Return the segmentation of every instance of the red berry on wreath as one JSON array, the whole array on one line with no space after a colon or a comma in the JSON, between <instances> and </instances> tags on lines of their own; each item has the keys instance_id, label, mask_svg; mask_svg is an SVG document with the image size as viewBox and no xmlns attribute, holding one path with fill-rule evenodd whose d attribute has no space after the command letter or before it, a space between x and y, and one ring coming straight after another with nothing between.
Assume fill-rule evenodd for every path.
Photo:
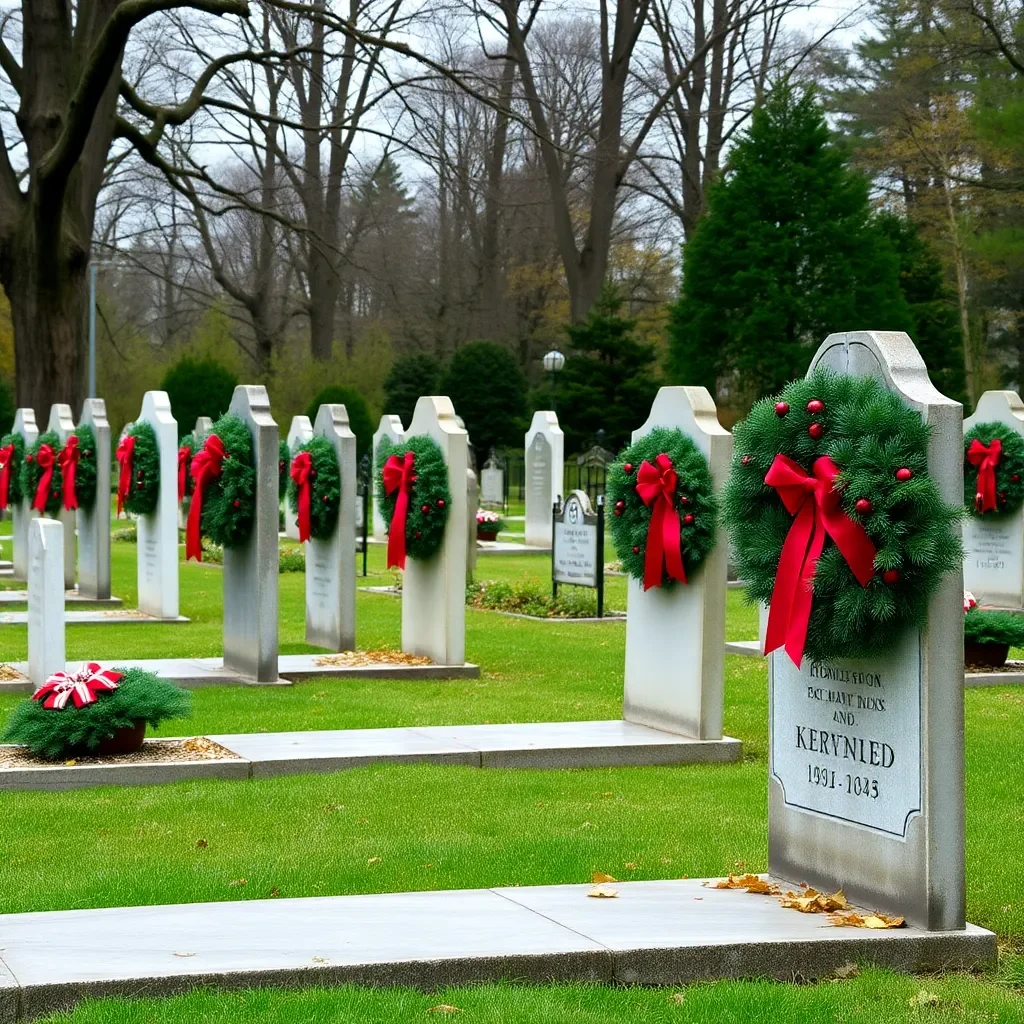
<instances>
[{"instance_id":1,"label":"red berry on wreath","mask_svg":"<svg viewBox=\"0 0 1024 1024\"><path fill-rule=\"evenodd\" d=\"M776 415L781 418L787 415L789 411L789 405L785 402L778 402L775 406Z\"/></svg>"},{"instance_id":2,"label":"red berry on wreath","mask_svg":"<svg viewBox=\"0 0 1024 1024\"><path fill-rule=\"evenodd\" d=\"M634 554L639 554L640 550L639 546L634 545L632 549L632 550Z\"/></svg>"},{"instance_id":3,"label":"red berry on wreath","mask_svg":"<svg viewBox=\"0 0 1024 1024\"><path fill-rule=\"evenodd\" d=\"M1020 478L1019 474L1013 474L1011 477L1011 482L1016 483L1020 482Z\"/></svg>"},{"instance_id":4,"label":"red berry on wreath","mask_svg":"<svg viewBox=\"0 0 1024 1024\"><path fill-rule=\"evenodd\" d=\"M900 577L898 570L892 569L884 571L883 575L883 579L886 584L893 585L899 581Z\"/></svg>"},{"instance_id":5,"label":"red berry on wreath","mask_svg":"<svg viewBox=\"0 0 1024 1024\"><path fill-rule=\"evenodd\" d=\"M690 498L685 495L681 495L679 499L680 504L684 506L688 505L690 502Z\"/></svg>"},{"instance_id":6,"label":"red berry on wreath","mask_svg":"<svg viewBox=\"0 0 1024 1024\"><path fill-rule=\"evenodd\" d=\"M440 508L444 508L446 504L445 499L438 499L437 502L437 506Z\"/></svg>"},{"instance_id":7,"label":"red berry on wreath","mask_svg":"<svg viewBox=\"0 0 1024 1024\"><path fill-rule=\"evenodd\" d=\"M285 464L283 460L279 462L279 473L284 471Z\"/></svg>"},{"instance_id":8,"label":"red berry on wreath","mask_svg":"<svg viewBox=\"0 0 1024 1024\"><path fill-rule=\"evenodd\" d=\"M824 430L823 425L817 422L812 422L808 428L808 433L812 439L818 440L823 436Z\"/></svg>"},{"instance_id":9,"label":"red berry on wreath","mask_svg":"<svg viewBox=\"0 0 1024 1024\"><path fill-rule=\"evenodd\" d=\"M824 408L824 403L818 399L812 399L807 404L807 411L813 415L820 414Z\"/></svg>"},{"instance_id":10,"label":"red berry on wreath","mask_svg":"<svg viewBox=\"0 0 1024 1024\"><path fill-rule=\"evenodd\" d=\"M142 470L139 470L137 474L137 478L141 480L142 479L144 474Z\"/></svg>"},{"instance_id":11,"label":"red berry on wreath","mask_svg":"<svg viewBox=\"0 0 1024 1024\"><path fill-rule=\"evenodd\" d=\"M26 454L26 462L30 463L34 461L34 458L32 454L28 454L27 456Z\"/></svg>"},{"instance_id":12,"label":"red berry on wreath","mask_svg":"<svg viewBox=\"0 0 1024 1024\"><path fill-rule=\"evenodd\" d=\"M694 522L694 518L693 514L686 514L683 518L683 523L686 525L690 525Z\"/></svg>"},{"instance_id":13,"label":"red berry on wreath","mask_svg":"<svg viewBox=\"0 0 1024 1024\"><path fill-rule=\"evenodd\" d=\"M233 507L236 508L240 508L241 504L240 500L236 498L233 502Z\"/></svg>"},{"instance_id":14,"label":"red berry on wreath","mask_svg":"<svg viewBox=\"0 0 1024 1024\"><path fill-rule=\"evenodd\" d=\"M630 463L625 463L623 467L625 473L630 475L633 471L634 466Z\"/></svg>"},{"instance_id":15,"label":"red berry on wreath","mask_svg":"<svg viewBox=\"0 0 1024 1024\"><path fill-rule=\"evenodd\" d=\"M139 490L143 489L143 484L139 481L136 485L136 489Z\"/></svg>"},{"instance_id":16,"label":"red berry on wreath","mask_svg":"<svg viewBox=\"0 0 1024 1024\"><path fill-rule=\"evenodd\" d=\"M430 506L427 504L423 504L421 507L421 512L424 514L428 514L430 510Z\"/></svg>"},{"instance_id":17,"label":"red berry on wreath","mask_svg":"<svg viewBox=\"0 0 1024 1024\"><path fill-rule=\"evenodd\" d=\"M421 538L422 536L422 532L420 531L416 531L414 536L416 537L414 538Z\"/></svg>"},{"instance_id":18,"label":"red berry on wreath","mask_svg":"<svg viewBox=\"0 0 1024 1024\"><path fill-rule=\"evenodd\" d=\"M617 505L616 505L613 511L615 516L621 516L625 510Z\"/></svg>"},{"instance_id":19,"label":"red berry on wreath","mask_svg":"<svg viewBox=\"0 0 1024 1024\"><path fill-rule=\"evenodd\" d=\"M895 474L896 479L901 482L909 481L912 478L913 474L909 468L904 467L897 470Z\"/></svg>"},{"instance_id":20,"label":"red berry on wreath","mask_svg":"<svg viewBox=\"0 0 1024 1024\"><path fill-rule=\"evenodd\" d=\"M871 514L873 507L872 502L868 499L862 498L855 501L855 509L857 513L863 516L866 516Z\"/></svg>"},{"instance_id":21,"label":"red berry on wreath","mask_svg":"<svg viewBox=\"0 0 1024 1024\"><path fill-rule=\"evenodd\" d=\"M750 464L751 460L751 455L744 455L741 459L741 464L745 466Z\"/></svg>"},{"instance_id":22,"label":"red berry on wreath","mask_svg":"<svg viewBox=\"0 0 1024 1024\"><path fill-rule=\"evenodd\" d=\"M325 495L323 498L324 503L329 503L329 496Z\"/></svg>"}]
</instances>

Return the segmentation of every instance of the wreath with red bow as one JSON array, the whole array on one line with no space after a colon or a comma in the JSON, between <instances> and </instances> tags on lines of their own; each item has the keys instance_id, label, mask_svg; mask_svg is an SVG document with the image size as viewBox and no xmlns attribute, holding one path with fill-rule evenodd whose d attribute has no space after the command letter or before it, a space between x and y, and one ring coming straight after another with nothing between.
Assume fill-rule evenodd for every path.
<instances>
[{"instance_id":1,"label":"wreath with red bow","mask_svg":"<svg viewBox=\"0 0 1024 1024\"><path fill-rule=\"evenodd\" d=\"M376 499L388 528L387 567L404 568L406 555L419 559L428 559L439 550L443 542L451 498L448 482L448 467L441 449L433 439L424 434L407 439L404 444L392 445L381 444L377 474Z\"/></svg>"},{"instance_id":2,"label":"wreath with red bow","mask_svg":"<svg viewBox=\"0 0 1024 1024\"><path fill-rule=\"evenodd\" d=\"M122 510L134 515L146 515L155 512L159 501L160 479L160 456L158 440L154 428L147 422L141 421L131 425L116 449L116 460L118 464L117 499L117 515L121 514Z\"/></svg>"},{"instance_id":3,"label":"wreath with red bow","mask_svg":"<svg viewBox=\"0 0 1024 1024\"><path fill-rule=\"evenodd\" d=\"M341 475L336 449L325 437L316 436L298 447L289 468L288 504L291 514L296 515L300 543L309 539L328 540L333 533L338 519L341 496Z\"/></svg>"},{"instance_id":4,"label":"wreath with red bow","mask_svg":"<svg viewBox=\"0 0 1024 1024\"><path fill-rule=\"evenodd\" d=\"M22 481L22 468L25 456L25 440L19 433L9 433L0 440L0 511L21 502L23 496Z\"/></svg>"},{"instance_id":5,"label":"wreath with red bow","mask_svg":"<svg viewBox=\"0 0 1024 1024\"><path fill-rule=\"evenodd\" d=\"M714 547L717 507L708 461L692 439L678 429L656 428L622 451L608 473L606 510L610 510L611 536L624 570L643 584L644 588L673 586L677 581L685 584Z\"/></svg>"},{"instance_id":6,"label":"wreath with red bow","mask_svg":"<svg viewBox=\"0 0 1024 1024\"><path fill-rule=\"evenodd\" d=\"M216 422L190 460L189 470L194 486L186 527L186 558L202 559L202 535L225 548L238 547L250 537L255 516L257 479L251 435L246 425L237 415L227 414Z\"/></svg>"},{"instance_id":7,"label":"wreath with red bow","mask_svg":"<svg viewBox=\"0 0 1024 1024\"><path fill-rule=\"evenodd\" d=\"M991 422L976 425L964 435L964 506L975 516L990 519L1017 512L1024 500L1024 440L1014 428L1000 422Z\"/></svg>"},{"instance_id":8,"label":"wreath with red bow","mask_svg":"<svg viewBox=\"0 0 1024 1024\"><path fill-rule=\"evenodd\" d=\"M906 630L925 625L929 601L944 574L961 566L962 552L956 525L962 510L945 502L927 471L927 448L930 430L917 413L875 379L820 371L790 384L779 395L756 402L747 419L735 428L732 473L723 497L723 521L731 533L739 576L745 581L748 600L769 605L765 653L783 647L798 667L806 654L814 663L841 657L877 656L892 650Z\"/></svg>"},{"instance_id":9,"label":"wreath with red bow","mask_svg":"<svg viewBox=\"0 0 1024 1024\"><path fill-rule=\"evenodd\" d=\"M194 487L194 482L190 473L191 460L196 451L202 446L202 439L194 433L190 433L180 438L177 456L177 491L179 504L187 498L191 497Z\"/></svg>"},{"instance_id":10,"label":"wreath with red bow","mask_svg":"<svg viewBox=\"0 0 1024 1024\"><path fill-rule=\"evenodd\" d=\"M49 431L42 433L26 454L22 467L21 489L29 498L31 507L42 514L55 515L61 510L91 509L95 502L97 479L97 467L95 434L90 426L83 424L70 434L63 444L56 432Z\"/></svg>"}]
</instances>

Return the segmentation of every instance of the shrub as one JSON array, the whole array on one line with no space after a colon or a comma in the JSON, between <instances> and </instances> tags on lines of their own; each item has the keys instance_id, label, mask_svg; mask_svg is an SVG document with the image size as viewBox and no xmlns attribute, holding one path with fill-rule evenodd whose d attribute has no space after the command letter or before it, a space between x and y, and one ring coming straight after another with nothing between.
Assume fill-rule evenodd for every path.
<instances>
[{"instance_id":1,"label":"shrub","mask_svg":"<svg viewBox=\"0 0 1024 1024\"><path fill-rule=\"evenodd\" d=\"M1012 647L1024 647L1024 615L1007 611L989 610L974 607L966 613L964 625L964 638L967 643L1008 645Z\"/></svg>"},{"instance_id":2,"label":"shrub","mask_svg":"<svg viewBox=\"0 0 1024 1024\"><path fill-rule=\"evenodd\" d=\"M466 593L467 604L478 609L501 611L544 618L591 618L597 615L597 592L591 588L563 587L556 599L537 579L513 583L494 581L485 581L468 585Z\"/></svg>"},{"instance_id":3,"label":"shrub","mask_svg":"<svg viewBox=\"0 0 1024 1024\"><path fill-rule=\"evenodd\" d=\"M341 386L333 385L321 390L310 403L306 410L306 414L314 425L320 405L326 404L344 404L348 415L350 428L355 435L357 443L357 458L361 458L364 453L370 453L372 449L372 439L375 428L367 404L360 394L353 389Z\"/></svg>"},{"instance_id":4,"label":"shrub","mask_svg":"<svg viewBox=\"0 0 1024 1024\"><path fill-rule=\"evenodd\" d=\"M384 413L399 416L404 428L408 428L419 396L437 394L441 388L442 368L440 363L434 356L418 353L403 356L395 361L384 383Z\"/></svg>"},{"instance_id":5,"label":"shrub","mask_svg":"<svg viewBox=\"0 0 1024 1024\"><path fill-rule=\"evenodd\" d=\"M186 356L169 369L160 387L168 393L173 414L178 422L179 437L192 432L197 418L204 415L215 421L227 411L238 379L222 365L211 359L199 360Z\"/></svg>"}]
</instances>

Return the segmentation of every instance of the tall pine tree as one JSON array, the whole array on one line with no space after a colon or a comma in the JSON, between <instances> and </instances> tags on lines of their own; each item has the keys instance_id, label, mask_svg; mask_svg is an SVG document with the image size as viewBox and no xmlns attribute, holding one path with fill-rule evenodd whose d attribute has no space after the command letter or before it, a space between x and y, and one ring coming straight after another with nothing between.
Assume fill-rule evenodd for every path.
<instances>
[{"instance_id":1,"label":"tall pine tree","mask_svg":"<svg viewBox=\"0 0 1024 1024\"><path fill-rule=\"evenodd\" d=\"M899 285L899 260L887 238L872 218L866 179L848 167L845 155L832 145L823 114L811 90L800 95L785 85L776 86L732 151L728 172L710 191L708 212L684 249L682 293L670 316L670 370L675 381L703 384L728 404L739 407L804 373L816 347L830 332L858 329L913 331L913 316Z\"/></svg>"}]
</instances>

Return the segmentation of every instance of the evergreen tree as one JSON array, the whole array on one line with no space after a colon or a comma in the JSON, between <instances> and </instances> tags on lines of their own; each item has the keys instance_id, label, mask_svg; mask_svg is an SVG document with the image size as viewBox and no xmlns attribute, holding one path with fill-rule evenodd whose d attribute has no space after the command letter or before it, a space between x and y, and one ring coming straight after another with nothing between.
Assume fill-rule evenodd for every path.
<instances>
[{"instance_id":1,"label":"evergreen tree","mask_svg":"<svg viewBox=\"0 0 1024 1024\"><path fill-rule=\"evenodd\" d=\"M404 428L408 427L412 417L416 402L420 396L439 394L442 369L440 362L434 357L427 354L416 353L396 358L384 382L384 414L399 415Z\"/></svg>"},{"instance_id":2,"label":"evergreen tree","mask_svg":"<svg viewBox=\"0 0 1024 1024\"><path fill-rule=\"evenodd\" d=\"M356 438L357 444L357 458L372 451L372 439L375 428L366 402L356 389L335 385L324 387L312 400L305 411L311 423L315 423L319 409L322 404L344 404L348 416L349 426Z\"/></svg>"},{"instance_id":3,"label":"evergreen tree","mask_svg":"<svg viewBox=\"0 0 1024 1024\"><path fill-rule=\"evenodd\" d=\"M706 385L715 395L721 386L745 401L773 391L805 372L815 349L829 333L854 329L913 330L913 317L899 286L899 261L880 227L872 220L866 179L848 167L845 156L833 145L821 110L812 91L799 94L780 84L771 93L733 149L728 173L710 190L708 211L684 250L682 296L670 312L670 366L673 378L681 383Z\"/></svg>"},{"instance_id":4,"label":"evergreen tree","mask_svg":"<svg viewBox=\"0 0 1024 1024\"><path fill-rule=\"evenodd\" d=\"M205 415L215 421L227 411L237 382L235 375L215 360L184 357L167 371L160 387L168 394L172 412L177 422L180 437L191 433L199 416Z\"/></svg>"},{"instance_id":5,"label":"evergreen tree","mask_svg":"<svg viewBox=\"0 0 1024 1024\"><path fill-rule=\"evenodd\" d=\"M622 298L612 286L606 285L585 321L565 326L571 346L563 370L558 374L556 391L559 420L566 435L567 452L581 451L593 444L598 430L605 430L604 445L615 450L629 442L632 431L645 420L658 387L655 346L638 341L633 335L636 320L621 316Z\"/></svg>"}]
</instances>

